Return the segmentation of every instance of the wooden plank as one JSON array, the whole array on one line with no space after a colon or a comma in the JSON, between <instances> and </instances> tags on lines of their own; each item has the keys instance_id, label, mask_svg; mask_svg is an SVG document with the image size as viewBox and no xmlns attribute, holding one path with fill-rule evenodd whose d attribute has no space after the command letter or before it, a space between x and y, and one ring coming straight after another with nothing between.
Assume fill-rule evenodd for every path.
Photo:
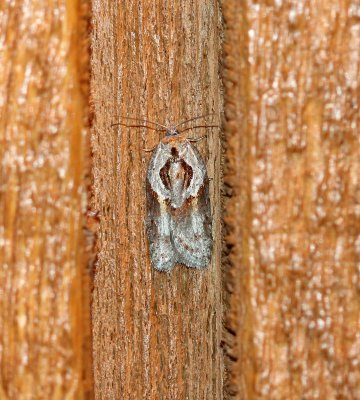
<instances>
[{"instance_id":1,"label":"wooden plank","mask_svg":"<svg viewBox=\"0 0 360 400\"><path fill-rule=\"evenodd\" d=\"M0 189L0 307L0 399L92 399L92 393L89 304L89 287L85 272L87 258L83 233L83 216L86 209L86 166L89 151L87 146L89 61L87 36L89 8L86 2L47 1L29 2L19 0L2 2L0 16L0 155L1 164Z\"/></svg>"},{"instance_id":2,"label":"wooden plank","mask_svg":"<svg viewBox=\"0 0 360 400\"><path fill-rule=\"evenodd\" d=\"M196 145L206 160L209 176L213 179L210 185L215 246L212 262L206 270L198 272L178 265L170 274L155 271L150 265L144 222L145 214L145 174L150 155L142 149L155 147L162 135L145 129L110 128L111 123L119 121L120 116L146 118L162 123L170 123L210 112L216 113L214 121L218 122L221 105L219 73L219 36L220 16L217 1L199 2L186 1L160 2L145 0L122 3L110 1L93 2L92 73L92 87L95 121L93 136L95 208L100 211L99 252L94 286L93 318L95 387L97 399L222 399L222 353L220 347L222 327L221 277L220 256L221 243L220 220L220 139L218 130L206 131L207 138ZM189 136L201 137L205 130L189 131Z\"/></svg>"},{"instance_id":3,"label":"wooden plank","mask_svg":"<svg viewBox=\"0 0 360 400\"><path fill-rule=\"evenodd\" d=\"M222 4L226 23L225 42L225 94L227 153L229 163L225 179L229 199L226 203L227 244L229 248L229 271L226 281L228 303L226 344L228 377L226 383L227 398L246 399L355 399L360 397L359 346L359 229L360 185L359 84L360 56L359 5L357 1L306 2L267 2L227 0Z\"/></svg>"}]
</instances>

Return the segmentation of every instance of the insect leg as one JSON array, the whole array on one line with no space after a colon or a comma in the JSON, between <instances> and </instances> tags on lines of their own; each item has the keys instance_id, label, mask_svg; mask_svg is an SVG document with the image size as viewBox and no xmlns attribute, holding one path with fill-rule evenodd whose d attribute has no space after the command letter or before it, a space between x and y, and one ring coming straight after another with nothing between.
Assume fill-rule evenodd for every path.
<instances>
[{"instance_id":1,"label":"insect leg","mask_svg":"<svg viewBox=\"0 0 360 400\"><path fill-rule=\"evenodd\" d=\"M197 142L205 138L206 136L206 135L199 138L187 138L188 141L192 143Z\"/></svg>"},{"instance_id":2,"label":"insect leg","mask_svg":"<svg viewBox=\"0 0 360 400\"><path fill-rule=\"evenodd\" d=\"M153 152L153 151L157 146L156 144L153 148L149 149L143 148L142 150L146 152Z\"/></svg>"}]
</instances>

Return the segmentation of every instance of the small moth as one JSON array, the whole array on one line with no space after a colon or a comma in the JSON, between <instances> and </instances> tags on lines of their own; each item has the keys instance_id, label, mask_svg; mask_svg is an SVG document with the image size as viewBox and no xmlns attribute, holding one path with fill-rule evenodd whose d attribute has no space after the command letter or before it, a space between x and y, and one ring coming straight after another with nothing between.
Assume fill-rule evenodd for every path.
<instances>
[{"instance_id":1,"label":"small moth","mask_svg":"<svg viewBox=\"0 0 360 400\"><path fill-rule=\"evenodd\" d=\"M147 206L146 227L152 264L155 269L169 272L178 263L188 267L200 269L205 268L210 264L213 244L212 233L212 222L209 197L209 182L205 164L200 154L192 143L201 139L190 139L180 136L184 131L200 127L188 128L181 132L176 128L184 123L203 117L196 117L171 127L166 127L156 123L152 123L166 129L157 129L147 126L150 129L166 131L166 135L154 149L148 166L146 178L146 196ZM152 122L145 120L140 120L148 123Z\"/></svg>"}]
</instances>

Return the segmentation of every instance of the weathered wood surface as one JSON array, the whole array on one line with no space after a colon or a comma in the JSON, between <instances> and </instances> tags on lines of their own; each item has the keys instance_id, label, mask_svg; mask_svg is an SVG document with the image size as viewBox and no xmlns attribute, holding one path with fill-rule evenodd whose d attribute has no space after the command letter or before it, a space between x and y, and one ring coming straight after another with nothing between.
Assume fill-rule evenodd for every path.
<instances>
[{"instance_id":1,"label":"weathered wood surface","mask_svg":"<svg viewBox=\"0 0 360 400\"><path fill-rule=\"evenodd\" d=\"M121 115L148 119L163 123L170 123L210 112L216 113L212 121L218 122L221 105L219 72L220 18L217 1L200 2L180 1L169 2L139 1L118 2L94 0L93 5L92 65L92 91L95 117L92 144L94 164L94 208L100 212L99 251L94 285L93 308L94 366L96 399L221 399L223 373L220 343L222 331L220 203L220 140L218 130L207 131L207 139L196 144L207 162L209 176L213 179L210 185L215 245L212 263L205 271L195 271L178 265L170 274L156 272L150 265L144 222L145 214L145 176L150 154L142 149L155 147L161 137L160 133L138 128L110 128L111 123L119 121ZM189 136L199 137L205 134L205 130L189 131Z\"/></svg>"},{"instance_id":2,"label":"weathered wood surface","mask_svg":"<svg viewBox=\"0 0 360 400\"><path fill-rule=\"evenodd\" d=\"M89 303L88 283L84 274L87 260L83 235L83 216L86 209L86 160L88 156L87 138L88 64L87 20L89 11L86 4L79 1L64 2L38 1L2 1L0 8L0 158L1 162L0 187L0 400L13 399L92 399Z\"/></svg>"},{"instance_id":3,"label":"weathered wood surface","mask_svg":"<svg viewBox=\"0 0 360 400\"><path fill-rule=\"evenodd\" d=\"M224 178L230 199L226 203L227 244L229 248L229 272L226 280L228 311L226 321L226 351L228 355L226 388L227 398L246 399L360 399L359 273L360 243L360 166L359 91L360 49L360 6L358 1L284 1L266 2L227 0L222 3L226 26L224 51L225 69L224 74L228 169Z\"/></svg>"}]
</instances>

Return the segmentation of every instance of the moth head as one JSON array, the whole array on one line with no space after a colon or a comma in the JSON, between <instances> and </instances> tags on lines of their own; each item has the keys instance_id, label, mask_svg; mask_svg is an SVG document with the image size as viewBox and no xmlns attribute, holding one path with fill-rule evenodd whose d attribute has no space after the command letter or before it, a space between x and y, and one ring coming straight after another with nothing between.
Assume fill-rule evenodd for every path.
<instances>
[{"instance_id":1,"label":"moth head","mask_svg":"<svg viewBox=\"0 0 360 400\"><path fill-rule=\"evenodd\" d=\"M175 126L172 126L168 128L166 132L166 137L176 136L180 134L180 133Z\"/></svg>"}]
</instances>

